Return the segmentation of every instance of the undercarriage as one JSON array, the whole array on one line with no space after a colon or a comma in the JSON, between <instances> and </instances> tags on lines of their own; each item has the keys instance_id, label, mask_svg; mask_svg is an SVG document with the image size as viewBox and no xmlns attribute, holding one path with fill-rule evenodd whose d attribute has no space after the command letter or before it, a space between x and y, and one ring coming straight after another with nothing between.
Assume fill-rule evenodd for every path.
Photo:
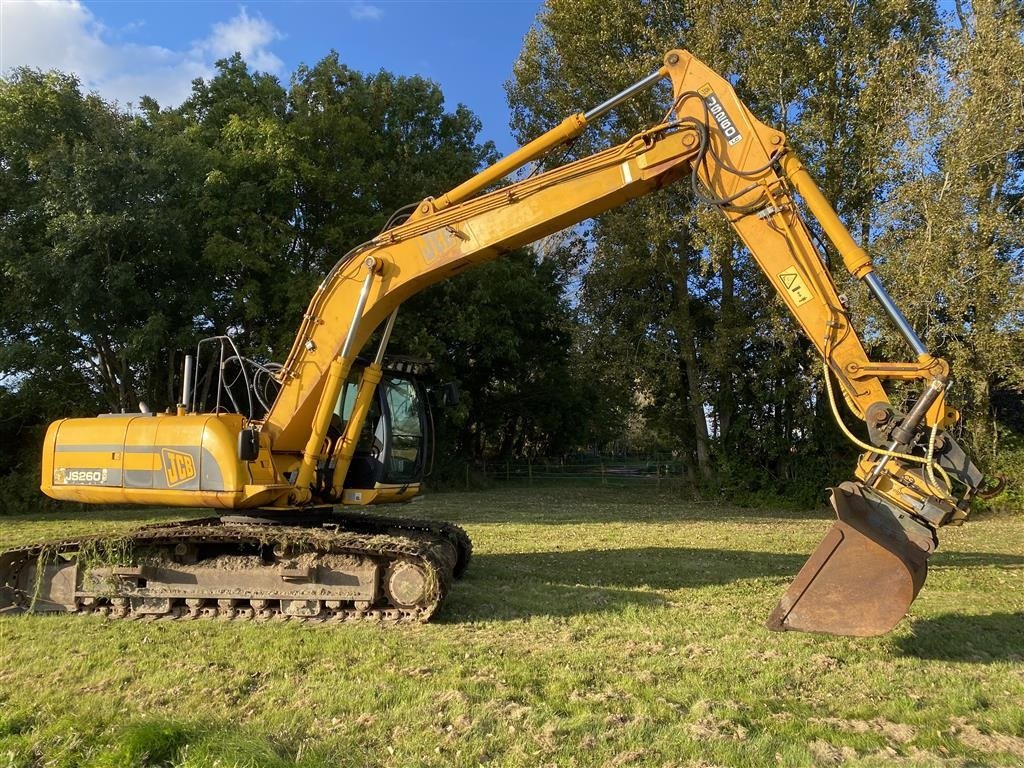
<instances>
[{"instance_id":1,"label":"undercarriage","mask_svg":"<svg viewBox=\"0 0 1024 768\"><path fill-rule=\"evenodd\" d=\"M471 541L460 527L444 523L315 509L299 518L247 517L209 518L148 526L121 536L92 536L15 548L0 554L0 609L98 614L115 618L212 618L246 620L426 622L434 614L453 581L465 571L471 555Z\"/></svg>"}]
</instances>

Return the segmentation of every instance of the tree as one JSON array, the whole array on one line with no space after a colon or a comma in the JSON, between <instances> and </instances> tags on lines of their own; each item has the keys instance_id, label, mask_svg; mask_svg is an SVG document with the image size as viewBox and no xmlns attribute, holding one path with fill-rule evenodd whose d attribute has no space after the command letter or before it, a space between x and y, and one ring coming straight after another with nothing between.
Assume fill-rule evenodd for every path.
<instances>
[{"instance_id":1,"label":"tree","mask_svg":"<svg viewBox=\"0 0 1024 768\"><path fill-rule=\"evenodd\" d=\"M0 83L0 141L4 154L0 172L4 208L8 213L0 238L3 270L0 370L23 387L38 386L56 376L64 382L82 381L109 410L136 409L139 399L163 399L169 349L174 349L180 329L190 326L198 278L190 268L188 236L181 237L172 211L173 195L168 195L168 177L147 143L146 126L138 117L116 112L96 96L82 96L73 77L19 69L10 80ZM60 399L61 386L53 395L55 408L73 405Z\"/></svg>"},{"instance_id":2,"label":"tree","mask_svg":"<svg viewBox=\"0 0 1024 768\"><path fill-rule=\"evenodd\" d=\"M956 377L952 400L964 409L971 453L991 463L996 459L1001 414L993 404L993 394L1024 391L1024 236L1022 202L1024 194L1024 81L1024 18L1018 3L982 0L968 6L959 3L925 74L908 98L913 112L892 136L901 153L902 177L879 209L880 224L874 246L899 301L932 350L950 360ZM886 348L899 351L902 342L886 327L880 326Z\"/></svg>"},{"instance_id":3,"label":"tree","mask_svg":"<svg viewBox=\"0 0 1024 768\"><path fill-rule=\"evenodd\" d=\"M539 261L531 251L517 251L429 289L400 311L393 349L435 360L438 380L458 380L463 399L446 435L447 452L471 458L561 454L576 448L593 401L586 396L586 386L569 368L568 353L572 321L551 262Z\"/></svg>"},{"instance_id":4,"label":"tree","mask_svg":"<svg viewBox=\"0 0 1024 768\"><path fill-rule=\"evenodd\" d=\"M281 353L281 320L294 312L286 288L299 267L294 258L293 216L297 206L295 156L288 132L287 92L273 75L250 71L239 54L217 63L217 74L209 81L195 80L191 95L179 108L151 113L150 120L155 134L164 146L181 144L196 159L185 178L192 195L181 222L195 226L199 241L194 266L202 276L202 313L197 322L202 335L230 333L244 350L257 357L268 358Z\"/></svg>"},{"instance_id":5,"label":"tree","mask_svg":"<svg viewBox=\"0 0 1024 768\"><path fill-rule=\"evenodd\" d=\"M854 231L866 237L886 190L903 178L896 145L886 139L903 118L902 99L925 78L919 68L935 44L940 20L934 4L923 1L788 5L783 15L774 4L710 3L681 10L662 4L550 0L528 36L508 87L516 128L525 140L557 121L557 116L596 103L647 74L668 48L684 46L729 78L753 112L782 128ZM602 216L567 261L579 271L581 313L603 330L586 337L593 343L618 349L620 385L636 391L646 423L661 446L679 451L705 478L725 464L758 463L787 479L803 451L821 451L816 437L834 435L817 386L819 365L810 360L808 347L755 266L714 211L701 211L679 186ZM664 113L666 92L655 89L599 125L590 142L620 141ZM836 273L841 286L850 287L849 277ZM589 151L591 145L581 141L576 151Z\"/></svg>"}]
</instances>

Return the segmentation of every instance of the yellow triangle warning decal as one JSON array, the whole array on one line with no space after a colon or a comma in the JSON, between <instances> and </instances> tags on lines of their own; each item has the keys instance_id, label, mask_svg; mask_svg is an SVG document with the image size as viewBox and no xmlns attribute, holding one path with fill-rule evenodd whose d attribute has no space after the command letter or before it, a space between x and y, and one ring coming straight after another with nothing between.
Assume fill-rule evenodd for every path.
<instances>
[{"instance_id":1,"label":"yellow triangle warning decal","mask_svg":"<svg viewBox=\"0 0 1024 768\"><path fill-rule=\"evenodd\" d=\"M793 266L778 274L779 279L787 294L795 306L799 307L813 299L813 295L805 283L803 278L795 266Z\"/></svg>"}]
</instances>

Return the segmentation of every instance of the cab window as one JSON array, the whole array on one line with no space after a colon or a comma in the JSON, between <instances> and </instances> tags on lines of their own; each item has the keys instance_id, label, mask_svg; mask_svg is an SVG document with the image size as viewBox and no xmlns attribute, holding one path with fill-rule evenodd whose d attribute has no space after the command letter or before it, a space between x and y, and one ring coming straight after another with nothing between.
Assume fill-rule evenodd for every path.
<instances>
[{"instance_id":1,"label":"cab window","mask_svg":"<svg viewBox=\"0 0 1024 768\"><path fill-rule=\"evenodd\" d=\"M420 454L422 447L424 431L423 418L423 404L420 398L420 392L412 380L398 378L387 378L382 384L385 388L385 397L391 420L391 439L386 464L386 481L393 482L412 481L418 479Z\"/></svg>"}]
</instances>

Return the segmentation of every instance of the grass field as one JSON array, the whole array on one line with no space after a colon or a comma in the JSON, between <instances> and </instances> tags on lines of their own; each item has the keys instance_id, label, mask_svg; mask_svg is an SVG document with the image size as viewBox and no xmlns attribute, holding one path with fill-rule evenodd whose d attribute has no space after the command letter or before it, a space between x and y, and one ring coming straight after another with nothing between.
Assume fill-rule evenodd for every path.
<instances>
[{"instance_id":1,"label":"grass field","mask_svg":"<svg viewBox=\"0 0 1024 768\"><path fill-rule=\"evenodd\" d=\"M738 509L650 493L635 498L623 489L502 489L497 491L436 495L408 507L409 514L455 520L469 531L477 548L474 561L433 624L394 628L205 622L113 622L92 618L28 616L0 617L0 766L279 766L595 766L1024 765L1024 515L988 515L947 533L911 617L885 638L862 640L767 632L761 622L828 526L827 514ZM8 546L85 531L123 529L156 518L149 512L100 511L74 520L47 516L0 519L0 545Z\"/></svg>"}]
</instances>

